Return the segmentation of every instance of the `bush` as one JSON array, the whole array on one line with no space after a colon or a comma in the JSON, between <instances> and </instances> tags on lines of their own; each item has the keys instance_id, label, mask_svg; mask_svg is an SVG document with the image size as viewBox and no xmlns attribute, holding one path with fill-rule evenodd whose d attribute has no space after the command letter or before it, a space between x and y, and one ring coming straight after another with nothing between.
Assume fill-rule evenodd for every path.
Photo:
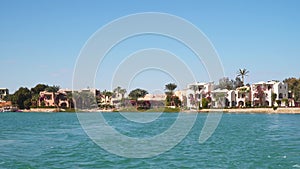
<instances>
[{"instance_id":1,"label":"bush","mask_svg":"<svg viewBox=\"0 0 300 169\"><path fill-rule=\"evenodd\" d=\"M246 103L246 107L249 108L251 107L251 101L247 101Z\"/></svg>"},{"instance_id":2,"label":"bush","mask_svg":"<svg viewBox=\"0 0 300 169\"><path fill-rule=\"evenodd\" d=\"M204 98L202 98L202 108L207 109L208 107L209 102L208 99Z\"/></svg>"}]
</instances>

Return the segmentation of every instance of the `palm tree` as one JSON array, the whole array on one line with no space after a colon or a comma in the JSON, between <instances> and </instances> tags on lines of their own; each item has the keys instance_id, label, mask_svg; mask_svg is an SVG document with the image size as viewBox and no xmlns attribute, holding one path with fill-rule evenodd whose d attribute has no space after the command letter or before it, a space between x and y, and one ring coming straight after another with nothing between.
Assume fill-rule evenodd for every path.
<instances>
[{"instance_id":1,"label":"palm tree","mask_svg":"<svg viewBox=\"0 0 300 169\"><path fill-rule=\"evenodd\" d=\"M172 94L173 96L173 92L177 87L177 85L173 83L170 83L165 85L165 89L169 91L171 95Z\"/></svg>"},{"instance_id":2,"label":"palm tree","mask_svg":"<svg viewBox=\"0 0 300 169\"><path fill-rule=\"evenodd\" d=\"M174 91L177 87L178 86L174 83L170 83L165 85L165 90L167 90L167 92L165 92L167 96L167 101L170 100L168 98L170 98L171 103L170 104L172 107L174 104L174 99L173 94L174 96Z\"/></svg>"},{"instance_id":3,"label":"palm tree","mask_svg":"<svg viewBox=\"0 0 300 169\"><path fill-rule=\"evenodd\" d=\"M245 76L248 76L249 72L249 71L244 68L245 69L239 69L238 74L237 72L238 75L237 76L242 78L243 86L245 84L244 81Z\"/></svg>"}]
</instances>

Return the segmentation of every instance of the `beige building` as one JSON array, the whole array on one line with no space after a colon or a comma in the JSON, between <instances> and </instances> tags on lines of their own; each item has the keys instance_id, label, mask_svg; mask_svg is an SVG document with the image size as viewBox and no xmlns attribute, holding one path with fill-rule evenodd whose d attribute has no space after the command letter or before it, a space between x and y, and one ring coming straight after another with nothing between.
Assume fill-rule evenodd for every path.
<instances>
[{"instance_id":1,"label":"beige building","mask_svg":"<svg viewBox=\"0 0 300 169\"><path fill-rule=\"evenodd\" d=\"M70 106L70 104L67 97L67 92L63 90L59 90L58 92L52 93L54 92L50 92L44 91L40 92L40 96L38 102L38 106L53 107L57 106L60 107L65 108L69 108Z\"/></svg>"}]
</instances>

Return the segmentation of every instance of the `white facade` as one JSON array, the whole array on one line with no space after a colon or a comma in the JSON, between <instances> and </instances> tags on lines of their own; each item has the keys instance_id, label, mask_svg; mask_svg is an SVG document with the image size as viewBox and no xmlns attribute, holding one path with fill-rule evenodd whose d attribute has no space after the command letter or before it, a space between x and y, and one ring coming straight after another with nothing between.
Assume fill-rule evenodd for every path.
<instances>
[{"instance_id":1,"label":"white facade","mask_svg":"<svg viewBox=\"0 0 300 169\"><path fill-rule=\"evenodd\" d=\"M272 93L276 94L275 102L276 101L281 101L284 99L288 99L288 85L285 83L277 81L269 81L267 82L261 82L255 83L251 85L252 101L252 106L267 106L271 107L272 105Z\"/></svg>"},{"instance_id":2,"label":"white facade","mask_svg":"<svg viewBox=\"0 0 300 169\"><path fill-rule=\"evenodd\" d=\"M189 109L198 109L199 106L202 107L202 101L201 103L202 98L205 98L210 97L210 92L213 90L214 84L213 82L206 83L202 83L196 82L197 83L192 83L187 85L187 89L183 90L185 91L186 103L186 107Z\"/></svg>"},{"instance_id":3,"label":"white facade","mask_svg":"<svg viewBox=\"0 0 300 169\"><path fill-rule=\"evenodd\" d=\"M236 105L234 106L241 107L245 107L247 102L249 102L250 101L251 103L251 88L248 86L242 86L244 87L240 87L235 90L236 98Z\"/></svg>"},{"instance_id":4,"label":"white facade","mask_svg":"<svg viewBox=\"0 0 300 169\"><path fill-rule=\"evenodd\" d=\"M202 107L202 98L206 98L211 99L211 107L215 108L226 107L236 107L259 106L266 106L270 107L277 102L281 102L281 106L287 106L285 105L293 106L292 98L288 99L288 85L285 83L277 81L269 81L267 82L261 82L255 83L250 86L244 86L240 87L235 90L219 89L213 90L215 84L211 83L192 83L187 86L187 89L175 92L175 95L179 97L183 104L183 106L189 109L197 109L198 107ZM276 94L275 103L272 103L272 93ZM285 103L286 100L289 103Z\"/></svg>"},{"instance_id":5,"label":"white facade","mask_svg":"<svg viewBox=\"0 0 300 169\"><path fill-rule=\"evenodd\" d=\"M221 89L218 89L211 91L211 98L212 102L211 105L214 109L215 108L234 107L236 102L236 92L233 90Z\"/></svg>"}]
</instances>

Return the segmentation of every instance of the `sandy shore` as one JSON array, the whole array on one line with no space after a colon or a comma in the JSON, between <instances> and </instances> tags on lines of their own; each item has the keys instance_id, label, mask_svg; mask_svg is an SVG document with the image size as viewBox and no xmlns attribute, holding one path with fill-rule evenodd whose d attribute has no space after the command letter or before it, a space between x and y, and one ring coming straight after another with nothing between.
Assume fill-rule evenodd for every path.
<instances>
[{"instance_id":1,"label":"sandy shore","mask_svg":"<svg viewBox=\"0 0 300 169\"><path fill-rule=\"evenodd\" d=\"M55 112L56 110L56 108L32 108L29 110L24 109L26 110L21 110L24 112Z\"/></svg>"},{"instance_id":2,"label":"sandy shore","mask_svg":"<svg viewBox=\"0 0 300 169\"><path fill-rule=\"evenodd\" d=\"M234 113L259 113L276 114L300 114L300 108L278 108L277 110L273 110L273 108L235 108L233 109L203 109L199 111L197 112L202 113L213 112ZM35 108L33 109L27 110L23 110L23 112L56 112L56 109L54 108ZM107 111L102 111L105 112L112 112L112 110L105 110ZM198 111L188 111L188 110L185 112L196 112ZM100 110L96 111L99 112L100 112ZM89 112L91 111L86 111Z\"/></svg>"},{"instance_id":3,"label":"sandy shore","mask_svg":"<svg viewBox=\"0 0 300 169\"><path fill-rule=\"evenodd\" d=\"M233 113L260 113L277 114L300 114L300 108L278 108L277 110L273 110L273 108L242 108L238 109L204 109L199 111L202 112L216 112Z\"/></svg>"}]
</instances>

